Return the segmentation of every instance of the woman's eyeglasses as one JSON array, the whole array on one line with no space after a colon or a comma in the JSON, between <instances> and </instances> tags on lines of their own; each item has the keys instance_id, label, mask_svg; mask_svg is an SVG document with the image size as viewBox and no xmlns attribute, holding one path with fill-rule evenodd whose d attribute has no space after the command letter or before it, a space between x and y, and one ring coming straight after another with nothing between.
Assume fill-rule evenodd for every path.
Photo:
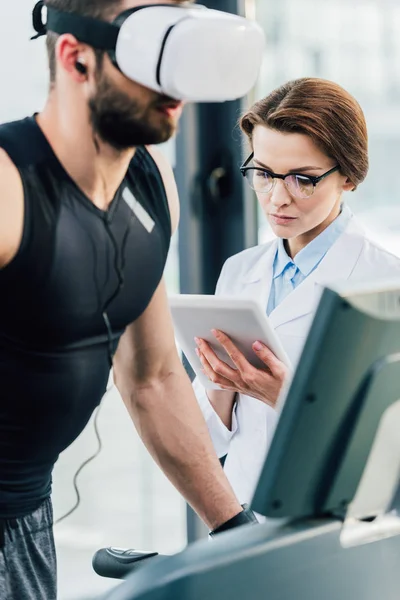
<instances>
[{"instance_id":1,"label":"woman's eyeglasses","mask_svg":"<svg viewBox=\"0 0 400 600\"><path fill-rule=\"evenodd\" d=\"M294 198L305 199L313 195L316 185L326 177L340 169L339 164L320 176L313 176L294 173L289 173L285 175L274 173L264 168L253 166L248 166L254 156L253 152L243 164L240 169L241 173L247 180L250 186L256 193L265 194L271 192L275 184L277 179L283 180L288 191Z\"/></svg>"}]
</instances>

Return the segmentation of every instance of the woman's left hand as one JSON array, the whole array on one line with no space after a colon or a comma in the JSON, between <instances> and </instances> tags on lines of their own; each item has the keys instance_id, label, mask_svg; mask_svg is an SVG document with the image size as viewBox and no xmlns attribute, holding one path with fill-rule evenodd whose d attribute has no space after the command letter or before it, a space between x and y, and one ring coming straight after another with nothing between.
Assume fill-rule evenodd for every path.
<instances>
[{"instance_id":1,"label":"woman's left hand","mask_svg":"<svg viewBox=\"0 0 400 600\"><path fill-rule=\"evenodd\" d=\"M197 352L202 364L204 372L210 380L225 390L229 390L253 397L275 408L281 389L289 373L288 367L276 357L270 349L260 342L255 342L252 347L255 353L265 365L265 369L254 368L228 337L222 332L213 330L213 334L226 351L236 368L232 368L224 362L220 360L207 342L196 338L196 342L198 346Z\"/></svg>"}]
</instances>

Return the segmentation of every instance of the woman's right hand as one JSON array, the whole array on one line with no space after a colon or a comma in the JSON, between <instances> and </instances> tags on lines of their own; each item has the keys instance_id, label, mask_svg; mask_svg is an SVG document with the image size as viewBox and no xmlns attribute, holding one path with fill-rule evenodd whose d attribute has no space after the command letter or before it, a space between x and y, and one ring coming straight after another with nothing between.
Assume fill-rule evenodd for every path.
<instances>
[{"instance_id":1,"label":"woman's right hand","mask_svg":"<svg viewBox=\"0 0 400 600\"><path fill-rule=\"evenodd\" d=\"M283 385L289 374L289 368L274 355L270 349L259 341L255 342L252 347L254 352L265 365L265 369L252 366L227 335L220 331L212 331L215 336L227 353L236 368L233 368L218 357L209 343L202 339L195 338L197 345L196 353L200 360L203 368L203 372L211 382L219 385L222 390L234 392L255 398L272 407L275 406Z\"/></svg>"}]
</instances>

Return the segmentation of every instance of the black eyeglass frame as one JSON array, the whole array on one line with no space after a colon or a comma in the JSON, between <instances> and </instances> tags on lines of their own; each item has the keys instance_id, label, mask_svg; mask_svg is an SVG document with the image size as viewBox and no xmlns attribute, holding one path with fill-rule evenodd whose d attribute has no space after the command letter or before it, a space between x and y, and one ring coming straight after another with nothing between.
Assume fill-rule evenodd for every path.
<instances>
[{"instance_id":1,"label":"black eyeglass frame","mask_svg":"<svg viewBox=\"0 0 400 600\"><path fill-rule=\"evenodd\" d=\"M253 151L245 161L240 168L243 177L246 177L246 173L250 171L257 170L264 172L270 176L271 176L272 180L279 179L285 181L286 177L295 175L309 179L313 186L313 191L311 195L304 198L303 199L307 198L313 195L316 185L325 178L334 172L338 171L340 169L340 165L337 165L325 173L319 176L306 175L302 173L291 172L284 175L282 174L276 174L269 170L263 167L246 167L249 163L254 157L254 153ZM256 192L259 193L269 193L273 189L274 181L273 182L271 189L266 192ZM302 198L298 196L294 197Z\"/></svg>"}]
</instances>

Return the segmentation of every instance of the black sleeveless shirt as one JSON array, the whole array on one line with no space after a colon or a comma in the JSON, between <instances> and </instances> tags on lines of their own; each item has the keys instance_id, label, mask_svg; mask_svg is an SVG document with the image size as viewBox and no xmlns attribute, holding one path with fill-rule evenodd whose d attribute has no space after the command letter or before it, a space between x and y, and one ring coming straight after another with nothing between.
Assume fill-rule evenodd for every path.
<instances>
[{"instance_id":1,"label":"black sleeveless shirt","mask_svg":"<svg viewBox=\"0 0 400 600\"><path fill-rule=\"evenodd\" d=\"M107 212L99 210L74 183L60 164L33 117L21 121L0 126L0 145L18 168L24 188L25 210L23 237L17 256L0 273L0 518L23 516L35 510L51 492L51 473L59 454L81 433L105 392L110 370L110 343L115 348L127 325L136 320L147 307L162 277L170 245L171 225L167 198L158 168L145 148L138 148L126 175Z\"/></svg>"}]
</instances>

